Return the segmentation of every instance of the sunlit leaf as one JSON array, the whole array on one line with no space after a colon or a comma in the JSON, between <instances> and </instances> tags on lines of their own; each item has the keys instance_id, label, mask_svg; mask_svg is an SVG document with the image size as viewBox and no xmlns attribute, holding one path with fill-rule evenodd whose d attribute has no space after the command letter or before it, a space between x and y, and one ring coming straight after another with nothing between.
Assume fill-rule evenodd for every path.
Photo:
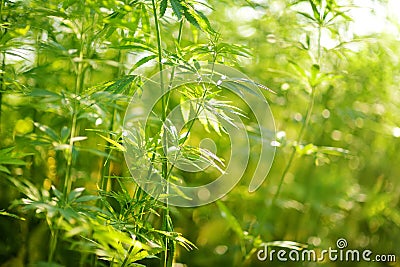
<instances>
[{"instance_id":1,"label":"sunlit leaf","mask_svg":"<svg viewBox=\"0 0 400 267\"><path fill-rule=\"evenodd\" d=\"M222 217L226 220L229 225L230 228L237 234L239 238L244 238L244 232L238 221L232 214L225 204L223 202L219 201L216 202L219 209Z\"/></svg>"},{"instance_id":2,"label":"sunlit leaf","mask_svg":"<svg viewBox=\"0 0 400 267\"><path fill-rule=\"evenodd\" d=\"M1 210L0 211L0 216L5 216L10 217L24 221L26 220L26 219L17 215Z\"/></svg>"},{"instance_id":3,"label":"sunlit leaf","mask_svg":"<svg viewBox=\"0 0 400 267\"><path fill-rule=\"evenodd\" d=\"M148 62L153 59L157 57L157 55L148 55L150 56L146 56L137 61L133 67L132 66L131 72Z\"/></svg>"},{"instance_id":4,"label":"sunlit leaf","mask_svg":"<svg viewBox=\"0 0 400 267\"><path fill-rule=\"evenodd\" d=\"M179 0L170 0L171 5L174 13L178 18L179 21L182 17L183 7L180 2Z\"/></svg>"},{"instance_id":5,"label":"sunlit leaf","mask_svg":"<svg viewBox=\"0 0 400 267\"><path fill-rule=\"evenodd\" d=\"M108 137L98 134L99 136L111 144L117 149L124 152L126 151L126 148L122 145Z\"/></svg>"},{"instance_id":6,"label":"sunlit leaf","mask_svg":"<svg viewBox=\"0 0 400 267\"><path fill-rule=\"evenodd\" d=\"M60 138L56 132L48 126L40 123L38 122L34 122L34 124L39 130L43 132L48 136L54 141L59 142L60 140Z\"/></svg>"}]
</instances>

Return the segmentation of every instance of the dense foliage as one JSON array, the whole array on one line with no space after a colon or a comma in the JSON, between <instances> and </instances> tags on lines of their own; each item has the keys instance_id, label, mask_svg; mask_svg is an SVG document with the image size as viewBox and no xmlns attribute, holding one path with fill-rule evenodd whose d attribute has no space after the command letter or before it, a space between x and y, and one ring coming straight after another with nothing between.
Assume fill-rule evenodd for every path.
<instances>
[{"instance_id":1,"label":"dense foliage","mask_svg":"<svg viewBox=\"0 0 400 267\"><path fill-rule=\"evenodd\" d=\"M91 1L87 0L51 1L20 1L2 0L0 11L0 266L280 266L284 263L258 261L256 251L265 243L288 249L308 247L317 250L335 246L338 238L345 238L351 248L369 249L376 254L397 254L400 237L399 178L400 97L398 87L400 81L398 25L391 24L397 31L359 36L352 26L352 11L360 9L350 0L290 0L206 1L175 0ZM170 95L157 106L160 116L151 128L155 137L144 140L144 157L163 178L189 185L203 184L223 170L226 152L229 148L222 124L230 122L230 113L244 117L254 146L245 176L231 192L216 203L194 208L179 208L158 201L136 185L124 161L123 118L130 99L154 73L179 66L196 71L202 62L223 64L240 70L258 83L274 114L276 130L272 143L277 149L274 163L265 183L256 192L248 193L248 185L258 161L259 131L245 104L236 96L224 92L217 84L209 90L195 85L189 85ZM194 175L178 171L160 146L164 134L174 132L163 123L168 112L183 99L191 101L199 119L188 124L177 140L188 161L200 159L214 168ZM359 262L325 262L326 266L398 266L399 263ZM199 141L206 136L214 140L216 151L198 148ZM246 85L235 83L235 90L245 90ZM287 262L287 266L297 266L301 263Z\"/></svg>"}]
</instances>

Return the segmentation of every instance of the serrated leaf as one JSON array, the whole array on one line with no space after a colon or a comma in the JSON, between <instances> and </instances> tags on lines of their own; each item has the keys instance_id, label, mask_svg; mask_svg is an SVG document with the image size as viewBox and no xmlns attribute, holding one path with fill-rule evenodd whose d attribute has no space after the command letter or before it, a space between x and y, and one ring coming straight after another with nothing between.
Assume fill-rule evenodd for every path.
<instances>
[{"instance_id":1,"label":"serrated leaf","mask_svg":"<svg viewBox=\"0 0 400 267\"><path fill-rule=\"evenodd\" d=\"M60 139L57 133L52 129L48 126L41 124L37 122L34 122L34 125L41 131L45 133L54 141L59 142L60 140Z\"/></svg>"},{"instance_id":2,"label":"serrated leaf","mask_svg":"<svg viewBox=\"0 0 400 267\"><path fill-rule=\"evenodd\" d=\"M53 192L58 199L63 199L63 193L57 189L53 184L51 187L51 188Z\"/></svg>"},{"instance_id":3,"label":"serrated leaf","mask_svg":"<svg viewBox=\"0 0 400 267\"><path fill-rule=\"evenodd\" d=\"M179 0L170 0L171 6L175 15L179 18L178 19L179 21L182 17L182 12L184 11L183 7L180 2Z\"/></svg>"},{"instance_id":4,"label":"serrated leaf","mask_svg":"<svg viewBox=\"0 0 400 267\"><path fill-rule=\"evenodd\" d=\"M2 210L1 212L0 210L0 216L6 216L21 220L25 221L24 220L26 219L14 214L12 214Z\"/></svg>"},{"instance_id":5,"label":"serrated leaf","mask_svg":"<svg viewBox=\"0 0 400 267\"><path fill-rule=\"evenodd\" d=\"M240 82L240 80L227 80L222 82L221 86L229 89L236 93L238 93L238 95L243 97L244 96L244 92L247 92L258 97L259 97L259 94L258 94L248 86Z\"/></svg>"},{"instance_id":6,"label":"serrated leaf","mask_svg":"<svg viewBox=\"0 0 400 267\"><path fill-rule=\"evenodd\" d=\"M111 92L114 94L121 94L125 92L126 91L125 88L130 85L133 81L133 80L139 76L136 75L126 75L119 79L114 82L105 89L105 91L110 92Z\"/></svg>"},{"instance_id":7,"label":"serrated leaf","mask_svg":"<svg viewBox=\"0 0 400 267\"><path fill-rule=\"evenodd\" d=\"M184 16L188 22L189 22L193 25L200 30L203 30L207 27L204 27L204 23L202 28L201 21L201 17L200 17L190 8L186 7L184 11Z\"/></svg>"},{"instance_id":8,"label":"serrated leaf","mask_svg":"<svg viewBox=\"0 0 400 267\"><path fill-rule=\"evenodd\" d=\"M106 137L102 135L98 134L98 136L99 136L111 144L115 146L114 147L123 152L126 152L126 148L122 145L115 141L110 138Z\"/></svg>"},{"instance_id":9,"label":"serrated leaf","mask_svg":"<svg viewBox=\"0 0 400 267\"><path fill-rule=\"evenodd\" d=\"M86 196L81 196L76 199L75 202L87 202L97 200L101 198L100 196L90 195L84 195Z\"/></svg>"},{"instance_id":10,"label":"serrated leaf","mask_svg":"<svg viewBox=\"0 0 400 267\"><path fill-rule=\"evenodd\" d=\"M50 91L43 89L38 88L34 88L29 95L31 96L38 97L51 97L56 99L60 99L63 97L60 94Z\"/></svg>"},{"instance_id":11,"label":"serrated leaf","mask_svg":"<svg viewBox=\"0 0 400 267\"><path fill-rule=\"evenodd\" d=\"M72 190L68 196L68 201L71 202L77 198L82 195L85 189L86 188L80 187L82 188L76 188Z\"/></svg>"},{"instance_id":12,"label":"serrated leaf","mask_svg":"<svg viewBox=\"0 0 400 267\"><path fill-rule=\"evenodd\" d=\"M135 44L125 45L117 46L110 47L113 48L124 50L143 50L155 53L157 53L157 50L153 47L150 46L146 44L137 43Z\"/></svg>"},{"instance_id":13,"label":"serrated leaf","mask_svg":"<svg viewBox=\"0 0 400 267\"><path fill-rule=\"evenodd\" d=\"M314 0L309 0L309 2L312 8L314 17L316 21L320 22L321 18L320 13L318 10L317 6L315 5Z\"/></svg>"},{"instance_id":14,"label":"serrated leaf","mask_svg":"<svg viewBox=\"0 0 400 267\"><path fill-rule=\"evenodd\" d=\"M316 22L315 18L308 14L309 13L301 12L296 12L299 14L315 22Z\"/></svg>"},{"instance_id":15,"label":"serrated leaf","mask_svg":"<svg viewBox=\"0 0 400 267\"><path fill-rule=\"evenodd\" d=\"M137 61L134 65L130 71L131 72L148 62L153 59L157 57L157 55L148 55L150 56L146 56Z\"/></svg>"},{"instance_id":16,"label":"serrated leaf","mask_svg":"<svg viewBox=\"0 0 400 267\"><path fill-rule=\"evenodd\" d=\"M212 27L208 19L201 11L195 10L196 13L200 16L202 20L205 24L204 26L206 31L208 31L210 33L216 33L216 32Z\"/></svg>"},{"instance_id":17,"label":"serrated leaf","mask_svg":"<svg viewBox=\"0 0 400 267\"><path fill-rule=\"evenodd\" d=\"M160 17L163 17L166 11L167 7L168 0L161 0L160 7Z\"/></svg>"}]
</instances>

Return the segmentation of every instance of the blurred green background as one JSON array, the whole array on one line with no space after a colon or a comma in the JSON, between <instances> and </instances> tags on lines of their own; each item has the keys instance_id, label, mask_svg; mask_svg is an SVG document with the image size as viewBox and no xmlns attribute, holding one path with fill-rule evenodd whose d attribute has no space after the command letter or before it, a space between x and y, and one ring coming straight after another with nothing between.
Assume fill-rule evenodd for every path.
<instances>
[{"instance_id":1,"label":"blurred green background","mask_svg":"<svg viewBox=\"0 0 400 267\"><path fill-rule=\"evenodd\" d=\"M225 1L207 0L194 4L205 14L218 35L211 35L188 23L183 24L179 54L175 48L179 25L171 8L161 20L162 47L170 53L169 62L173 62L176 53L188 62L210 60L211 55L199 48L212 46L219 47L216 61L236 68L255 81L272 89L275 93L264 92L275 118L277 150L272 168L264 184L254 193L248 193L249 176L245 178L219 202L196 208L170 208L175 230L196 245L197 249L187 251L179 246L176 252L175 267L239 266L399 266L400 220L400 153L400 70L399 21L387 1L338 1L329 0L297 1L271 0ZM64 128L69 126L74 115L71 102L78 86L83 100L78 115L79 123L76 136L87 136L87 140L78 143L71 172L75 186L84 186L93 192L102 175L107 151L104 140L88 129L120 131L126 103L122 98L105 96L91 97L87 92L95 86L132 74L140 74L146 78L157 71L155 55L138 64L141 58L152 54L139 46L156 47L156 40L149 1L110 1L2 1L0 94L1 112L0 149L14 147L13 151L0 157L0 210L26 217L25 222L9 216L0 216L0 266L24 266L47 258L49 232L45 222L31 214L24 216L16 207L10 208L10 203L22 196L9 180L28 179L39 188L50 189L51 184L61 186L67 167L60 145L39 125L47 125L62 137ZM370 249L374 254L396 254L398 262L260 262L255 255L261 242L292 241L318 249L335 248L338 238L346 238L349 249ZM108 162L108 171L114 176L129 176L122 153L113 150L114 158ZM117 22L109 22L109 10L119 10L123 17ZM258 151L253 152L249 168L249 174L256 163ZM115 32L101 34L103 26L111 24ZM66 245L58 253L68 257L70 252ZM369 21L383 24L382 29L373 29ZM221 140L216 143L222 152L226 144ZM199 138L204 138L204 131L198 130ZM359 30L364 21L367 29ZM12 158L26 162L7 161Z\"/></svg>"}]
</instances>

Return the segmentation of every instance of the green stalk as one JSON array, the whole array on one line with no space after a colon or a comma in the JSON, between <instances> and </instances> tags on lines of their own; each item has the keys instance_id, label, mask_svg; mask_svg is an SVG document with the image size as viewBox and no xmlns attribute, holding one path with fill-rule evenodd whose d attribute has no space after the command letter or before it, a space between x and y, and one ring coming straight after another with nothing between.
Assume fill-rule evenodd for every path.
<instances>
[{"instance_id":1,"label":"green stalk","mask_svg":"<svg viewBox=\"0 0 400 267\"><path fill-rule=\"evenodd\" d=\"M159 69L160 75L160 84L162 92L162 95L164 92L164 87L163 72L162 53L162 45L160 27L157 13L157 9L156 5L155 0L152 0L152 4L153 14L156 31L157 46L158 52ZM166 117L165 101L163 97L162 99L162 119L164 123L164 121Z\"/></svg>"},{"instance_id":2,"label":"green stalk","mask_svg":"<svg viewBox=\"0 0 400 267\"><path fill-rule=\"evenodd\" d=\"M178 34L177 39L177 44L180 45L182 37L183 28L183 24L184 20L182 19L180 22ZM139 187L138 187L135 193L135 197L136 199L140 199L147 196L145 192ZM170 90L173 84L173 79L174 81L176 67L174 66L173 65L171 72L168 88ZM142 205L139 212L140 216L140 221L147 220L149 219L150 213L147 213L146 218L143 218L144 210L147 208L143 205ZM153 170L153 165L151 164L148 171L147 177L151 177L150 176ZM167 181L169 178L174 165L173 164L167 173L166 177ZM166 107L168 107L169 99L170 94L168 92L166 95ZM154 162L156 154L157 153L153 152L151 160L151 162ZM169 229L173 230L172 221ZM162 224L165 225L165 223ZM165 221L167 220L162 220Z\"/></svg>"},{"instance_id":3,"label":"green stalk","mask_svg":"<svg viewBox=\"0 0 400 267\"><path fill-rule=\"evenodd\" d=\"M1 112L2 106L2 101L3 93L5 90L4 82L5 64L5 52L3 52L2 55L2 63L1 67L0 82L0 134L2 131L2 115L3 113Z\"/></svg>"},{"instance_id":4,"label":"green stalk","mask_svg":"<svg viewBox=\"0 0 400 267\"><path fill-rule=\"evenodd\" d=\"M159 65L160 79L161 92L163 96L164 94L165 90L164 85L163 74L162 51L162 47L160 27L157 13L157 9L155 0L152 0L152 5L153 15L156 31L157 44ZM175 248L175 244L166 237L165 238L165 249L163 257L163 261L161 262L161 266L167 267L171 267L173 260ZM170 219L168 198L165 203L166 207L162 218L163 222L162 228L167 231L172 231L172 225ZM161 152L162 156L162 175L164 179L168 179L167 175L168 171L168 164L166 156L163 147ZM166 118L166 100L164 96L161 100L162 109L162 113L161 115L163 125ZM163 133L163 143L166 144L166 135L167 134ZM168 185L165 189L165 194L168 195L169 191Z\"/></svg>"},{"instance_id":5,"label":"green stalk","mask_svg":"<svg viewBox=\"0 0 400 267\"><path fill-rule=\"evenodd\" d=\"M48 261L49 263L53 262L55 251L56 251L57 243L59 232L56 228L55 230L51 230L51 236L49 248L49 252Z\"/></svg>"},{"instance_id":6,"label":"green stalk","mask_svg":"<svg viewBox=\"0 0 400 267\"><path fill-rule=\"evenodd\" d=\"M296 144L300 144L302 142L304 134L309 125L311 116L313 112L314 102L315 104L316 86L314 85L310 85L311 91L308 106L306 112L305 119L302 124L300 131L296 140ZM272 200L272 204L273 206L278 197L282 186L286 176L292 165L294 158L296 154L296 149L297 148L293 147L287 164L281 176L278 186L278 188ZM318 28L317 51L317 62L320 66L322 55L321 43L321 39L322 29L323 25L320 24Z\"/></svg>"},{"instance_id":7,"label":"green stalk","mask_svg":"<svg viewBox=\"0 0 400 267\"><path fill-rule=\"evenodd\" d=\"M71 175L73 159L73 154L72 156L74 145L74 137L76 137L77 127L77 120L80 103L77 99L74 99L72 107L73 108L73 112L71 124L71 131L69 139L69 148L67 151L67 165L65 177L64 184L63 192L65 197L67 197L72 187L72 180ZM79 96L83 86L84 76L83 60L84 56L81 48L80 55L80 61L78 62L77 73L75 84L75 98Z\"/></svg>"},{"instance_id":8,"label":"green stalk","mask_svg":"<svg viewBox=\"0 0 400 267\"><path fill-rule=\"evenodd\" d=\"M82 90L84 81L84 74L85 70L83 61L84 57L84 30L82 25L81 34L80 51L76 77L75 84L75 98L73 99L72 108L71 133L70 133L68 150L66 150L66 161L67 159L66 167L66 171L64 181L63 191L63 195L66 201L71 190L73 184L71 175L73 163L73 159L74 139L78 131L78 127L77 123L78 115L80 104L77 98L80 94ZM56 250L58 240L59 230L55 228L55 234L51 236L50 244L52 244L50 253L53 249Z\"/></svg>"},{"instance_id":9,"label":"green stalk","mask_svg":"<svg viewBox=\"0 0 400 267\"><path fill-rule=\"evenodd\" d=\"M196 120L191 120L189 126L188 125L188 130L182 140L182 144L184 144L187 140L195 121ZM214 71L214 68L217 57L218 56L217 53L216 49L214 49L213 56L212 64L212 68L211 72L213 75ZM202 85L204 91L202 96L201 100L203 103L207 95L208 90L206 86L205 86L203 82L201 85ZM173 163L170 168L167 174L167 178L169 178L175 166L175 163ZM196 112L195 118L197 118L201 111L202 106L200 105L198 105ZM180 154L180 151L178 151L177 158Z\"/></svg>"},{"instance_id":10,"label":"green stalk","mask_svg":"<svg viewBox=\"0 0 400 267\"><path fill-rule=\"evenodd\" d=\"M73 138L76 137L79 130L77 121L80 105L78 98L83 90L84 84L85 73L87 69L87 65L86 67L84 61L85 56L90 58L91 43L91 39L90 39L94 32L89 32L89 30L84 28L84 23L85 19L82 15L81 21L82 23L80 31L80 46L79 59L76 70L75 89L75 98L72 105L73 111L72 119L71 124L71 131L69 141L69 148L67 156L67 166L65 178L64 183L64 188L63 193L66 198L72 188L72 181L71 176L73 156L72 154L74 146ZM96 16L91 23L96 24Z\"/></svg>"},{"instance_id":11,"label":"green stalk","mask_svg":"<svg viewBox=\"0 0 400 267\"><path fill-rule=\"evenodd\" d=\"M77 100L74 100L73 107L73 115L71 125L71 132L70 137L69 148L67 151L67 164L65 177L63 191L63 195L65 199L67 199L72 187L72 182L71 175L73 156L72 157L73 147L73 139L75 136L77 125L77 112L79 107L79 103L77 103ZM59 233L59 228L51 230L52 233L50 239L50 250L48 260L50 262L52 262L57 246ZM82 68L79 65L78 70ZM79 92L77 89L76 91L78 94ZM80 75L77 77L80 78ZM59 218L62 219L62 217Z\"/></svg>"},{"instance_id":12,"label":"green stalk","mask_svg":"<svg viewBox=\"0 0 400 267\"><path fill-rule=\"evenodd\" d=\"M176 67L174 66L173 65L171 72L168 88L168 91L166 97L166 105L168 108L170 97L170 93L168 92L172 89L173 79L174 81ZM180 22L178 34L177 41L178 45L180 45L182 36L183 26L183 20L184 22L183 18ZM179 48L175 49L178 50L178 49Z\"/></svg>"},{"instance_id":13,"label":"green stalk","mask_svg":"<svg viewBox=\"0 0 400 267\"><path fill-rule=\"evenodd\" d=\"M1 125L2 119L2 115L3 113L1 111L2 107L2 103L3 93L5 90L4 82L5 64L5 51L3 51L2 56L2 61L0 79L0 134L2 131L2 123ZM0 7L0 21L3 22L3 18L2 16L4 4L4 0L1 0ZM1 39L2 39L7 32L7 28L5 28L3 34L2 32Z\"/></svg>"},{"instance_id":14,"label":"green stalk","mask_svg":"<svg viewBox=\"0 0 400 267\"><path fill-rule=\"evenodd\" d=\"M1 112L2 106L2 93L0 90L0 134L2 132L1 129L2 128L1 125L1 120L2 110Z\"/></svg>"},{"instance_id":15,"label":"green stalk","mask_svg":"<svg viewBox=\"0 0 400 267\"><path fill-rule=\"evenodd\" d=\"M52 223L49 223L49 224L51 235L49 247L49 251L48 260L49 263L53 262L55 253L56 251L59 234L59 230L58 228L63 218L61 217L59 217L56 223L56 227L54 229Z\"/></svg>"},{"instance_id":16,"label":"green stalk","mask_svg":"<svg viewBox=\"0 0 400 267\"><path fill-rule=\"evenodd\" d=\"M159 69L160 75L160 84L162 96L164 95L165 87L164 89L163 69L164 71L162 60L162 48L161 35L159 22L158 18L156 5L155 0L152 0L152 4L153 14L156 31L157 46L158 52ZM166 118L166 102L164 97L162 97L161 102L162 108L162 112L161 116L162 120L162 123L164 123ZM164 150L162 150L162 158L163 156L162 163L162 172L164 178L167 172L167 163L166 158L164 154ZM166 139L166 135L164 133L163 136L163 140L165 144Z\"/></svg>"},{"instance_id":17,"label":"green stalk","mask_svg":"<svg viewBox=\"0 0 400 267\"><path fill-rule=\"evenodd\" d=\"M127 254L121 266L121 267L125 267L127 265L129 257L133 250L134 246L131 246L129 249Z\"/></svg>"},{"instance_id":18,"label":"green stalk","mask_svg":"<svg viewBox=\"0 0 400 267\"><path fill-rule=\"evenodd\" d=\"M310 98L306 112L306 118L303 122L300 131L296 140L296 144L300 144L302 141L305 130L306 129L308 128L309 123L313 110L313 108L315 100L315 87L311 87L311 93ZM287 164L284 170L280 179L277 191L273 198L272 203L274 204L278 197L285 178L293 162L294 158L296 154L296 149L297 148L293 147Z\"/></svg>"},{"instance_id":19,"label":"green stalk","mask_svg":"<svg viewBox=\"0 0 400 267\"><path fill-rule=\"evenodd\" d=\"M107 157L107 159L105 159L101 176L100 185L100 189L104 191L108 190L107 189L107 184L109 183L110 177L110 161ZM108 130L109 130L109 132L112 132L114 128L114 124L117 111L114 107L112 111L112 116ZM108 142L107 141L107 146L105 149L105 153L110 156L112 152L111 148L112 144ZM112 139L112 137L111 133L110 133L108 137L111 139ZM107 179L105 178L106 176L107 178Z\"/></svg>"},{"instance_id":20,"label":"green stalk","mask_svg":"<svg viewBox=\"0 0 400 267\"><path fill-rule=\"evenodd\" d=\"M101 190L105 191L110 179L110 161L107 160L109 159L105 159L104 165L102 173L100 182L100 186ZM110 123L108 130L110 133L108 137L111 139L114 137L111 134L115 127L115 122L117 115L117 109L114 107L112 110L112 115ZM120 49L118 52L118 61L119 63L116 75L119 77L123 74L123 62L124 54ZM108 142L107 141L107 146L105 150L106 155L111 155L112 149L111 151L112 144ZM107 181L105 178L107 175Z\"/></svg>"},{"instance_id":21,"label":"green stalk","mask_svg":"<svg viewBox=\"0 0 400 267\"><path fill-rule=\"evenodd\" d=\"M182 140L182 144L184 144L187 140L188 138L195 121L196 120L191 120L186 133ZM195 117L196 119L202 110L202 106L200 105L199 104L196 110ZM203 83L202 85L204 89L204 91L201 100L202 101L204 101L205 98L208 90L207 90L206 86L205 88ZM175 166L175 163L173 163L169 170L167 174L167 178L168 177L171 175L172 171ZM178 157L179 157L180 153L180 151L177 152L179 153L175 156Z\"/></svg>"}]
</instances>

